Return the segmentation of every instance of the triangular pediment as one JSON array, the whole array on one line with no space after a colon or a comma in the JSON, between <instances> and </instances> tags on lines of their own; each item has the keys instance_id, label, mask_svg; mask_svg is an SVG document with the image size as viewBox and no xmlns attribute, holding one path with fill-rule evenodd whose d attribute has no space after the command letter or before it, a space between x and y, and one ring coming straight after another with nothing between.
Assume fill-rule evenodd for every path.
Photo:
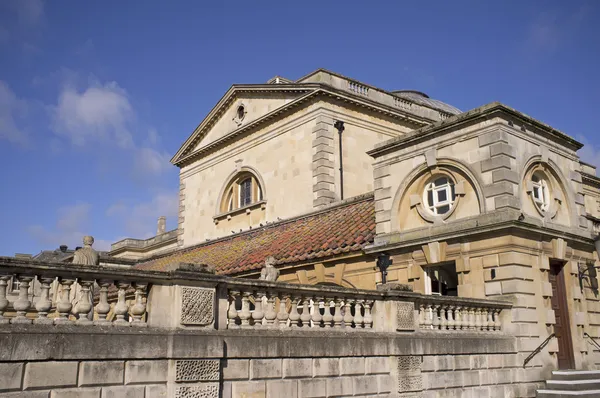
<instances>
[{"instance_id":1,"label":"triangular pediment","mask_svg":"<svg viewBox=\"0 0 600 398\"><path fill-rule=\"evenodd\" d=\"M311 93L316 88L297 85L285 84L287 85L262 85L232 86L185 142L170 162L177 164L188 155L202 149L210 146L261 120Z\"/></svg>"}]
</instances>

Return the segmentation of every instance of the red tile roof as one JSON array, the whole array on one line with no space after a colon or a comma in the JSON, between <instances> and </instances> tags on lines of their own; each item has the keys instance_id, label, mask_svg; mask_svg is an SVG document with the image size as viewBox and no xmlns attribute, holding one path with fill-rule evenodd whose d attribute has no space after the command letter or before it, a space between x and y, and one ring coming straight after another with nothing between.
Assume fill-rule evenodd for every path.
<instances>
[{"instance_id":1,"label":"red tile roof","mask_svg":"<svg viewBox=\"0 0 600 398\"><path fill-rule=\"evenodd\" d=\"M278 222L256 229L208 242L138 264L136 268L150 270L169 270L171 264L184 263L204 264L215 268L217 274L232 274L261 269L267 256L274 256L278 265L324 258L346 253L359 252L368 244L372 243L375 235L375 213L372 193L348 200L325 209L288 220Z\"/></svg>"}]
</instances>

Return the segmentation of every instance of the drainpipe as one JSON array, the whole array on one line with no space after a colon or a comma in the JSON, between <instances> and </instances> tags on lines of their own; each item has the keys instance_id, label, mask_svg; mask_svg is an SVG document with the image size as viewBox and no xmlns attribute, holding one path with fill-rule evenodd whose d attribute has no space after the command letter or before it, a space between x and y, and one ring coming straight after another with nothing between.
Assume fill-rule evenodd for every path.
<instances>
[{"instance_id":1,"label":"drainpipe","mask_svg":"<svg viewBox=\"0 0 600 398\"><path fill-rule=\"evenodd\" d=\"M338 130L339 138L339 160L340 168L339 166L340 176L340 199L343 200L344 198L344 192L343 187L344 189L343 178L343 153L342 134L344 130L344 122L339 120L335 122L334 127Z\"/></svg>"}]
</instances>

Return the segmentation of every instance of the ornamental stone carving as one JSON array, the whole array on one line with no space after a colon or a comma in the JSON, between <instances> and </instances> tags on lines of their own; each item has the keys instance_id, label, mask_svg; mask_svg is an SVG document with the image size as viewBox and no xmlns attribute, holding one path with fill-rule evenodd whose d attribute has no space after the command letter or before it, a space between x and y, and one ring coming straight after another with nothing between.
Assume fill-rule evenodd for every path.
<instances>
[{"instance_id":1,"label":"ornamental stone carving","mask_svg":"<svg viewBox=\"0 0 600 398\"><path fill-rule=\"evenodd\" d=\"M181 287L181 313L180 322L182 325L205 326L212 324L214 319L214 308L215 294L213 289L186 287Z\"/></svg>"},{"instance_id":2,"label":"ornamental stone carving","mask_svg":"<svg viewBox=\"0 0 600 398\"><path fill-rule=\"evenodd\" d=\"M205 384L190 386L185 386L177 387L175 395L176 398L219 398L219 387L218 383L205 383Z\"/></svg>"},{"instance_id":3,"label":"ornamental stone carving","mask_svg":"<svg viewBox=\"0 0 600 398\"><path fill-rule=\"evenodd\" d=\"M219 381L219 375L220 363L218 359L211 360L205 359L200 360L176 360L176 376L175 381L178 382L214 381Z\"/></svg>"},{"instance_id":4,"label":"ornamental stone carving","mask_svg":"<svg viewBox=\"0 0 600 398\"><path fill-rule=\"evenodd\" d=\"M397 357L398 371L398 393L417 393L423 390L423 386L421 370L421 356L401 356Z\"/></svg>"},{"instance_id":5,"label":"ornamental stone carving","mask_svg":"<svg viewBox=\"0 0 600 398\"><path fill-rule=\"evenodd\" d=\"M411 302L397 302L397 325L396 329L399 331L411 331L415 330L414 309L414 304Z\"/></svg>"},{"instance_id":6,"label":"ornamental stone carving","mask_svg":"<svg viewBox=\"0 0 600 398\"><path fill-rule=\"evenodd\" d=\"M275 268L274 265L276 261L274 257L270 256L265 259L265 264L261 271L260 280L272 281L276 281L279 277L280 271Z\"/></svg>"}]
</instances>

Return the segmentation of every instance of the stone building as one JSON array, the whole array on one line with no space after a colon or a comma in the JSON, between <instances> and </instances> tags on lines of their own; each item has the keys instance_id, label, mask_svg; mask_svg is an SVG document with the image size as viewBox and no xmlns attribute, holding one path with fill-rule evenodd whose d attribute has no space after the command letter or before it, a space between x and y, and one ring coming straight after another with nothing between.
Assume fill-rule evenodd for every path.
<instances>
[{"instance_id":1,"label":"stone building","mask_svg":"<svg viewBox=\"0 0 600 398\"><path fill-rule=\"evenodd\" d=\"M391 256L392 264L387 270L387 281L411 284L416 293L479 298L505 298L514 302L512 326L524 351L532 351L552 332L560 337L550 342L543 361L555 368L594 368L600 361L584 334L600 337L600 306L595 268L599 263L594 244L600 213L600 179L595 176L595 167L581 161L576 153L583 145L558 130L502 104L493 103L465 112L417 91L386 91L322 69L294 81L276 77L265 84L233 85L171 159L180 169L180 205L177 245L169 254L154 256L149 251L136 267L161 271L180 261L207 264L222 274L256 278L267 256L274 255L283 281L374 289L382 280L375 261L382 254ZM119 256L141 256L122 249Z\"/></svg>"}]
</instances>

